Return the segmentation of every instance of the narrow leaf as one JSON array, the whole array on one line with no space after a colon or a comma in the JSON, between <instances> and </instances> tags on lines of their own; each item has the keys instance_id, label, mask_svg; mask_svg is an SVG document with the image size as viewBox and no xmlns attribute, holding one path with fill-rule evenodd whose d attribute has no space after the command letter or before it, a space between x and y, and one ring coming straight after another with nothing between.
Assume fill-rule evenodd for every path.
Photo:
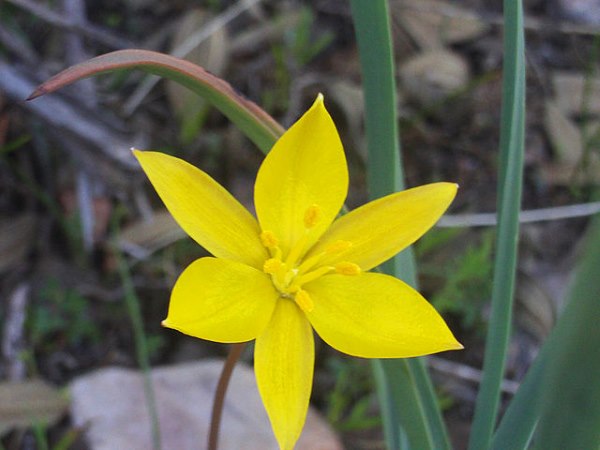
<instances>
[{"instance_id":1,"label":"narrow leaf","mask_svg":"<svg viewBox=\"0 0 600 450\"><path fill-rule=\"evenodd\" d=\"M569 292L568 304L554 331L552 345L548 350L547 367L542 385L542 402L540 419L535 440L538 449L600 449L600 352L600 328L597 323L600 316L600 279L597 274L600 263L600 218L593 222L585 254L574 283Z\"/></svg>"},{"instance_id":2,"label":"narrow leaf","mask_svg":"<svg viewBox=\"0 0 600 450\"><path fill-rule=\"evenodd\" d=\"M525 71L524 48L523 17L521 0L504 0L505 25L504 46L503 88L500 147L500 162L498 182L498 208L499 212L490 321L486 341L482 381L477 399L475 413L469 445L469 450L478 450L488 448L497 417L501 383L504 375L506 355L510 334L515 281L519 227L518 219L521 201L524 143L525 99Z\"/></svg>"},{"instance_id":3,"label":"narrow leaf","mask_svg":"<svg viewBox=\"0 0 600 450\"><path fill-rule=\"evenodd\" d=\"M370 198L378 198L404 188L400 151L399 134L397 124L396 96L388 3L384 0L370 1L352 0L351 4L362 71L365 96L366 130L368 145L368 183ZM375 361L373 366L382 412L386 442L389 449L401 449L408 438L411 448L426 450L449 448L447 435L430 378L421 359L412 359ZM392 274L416 287L416 271L412 251L408 249L384 265L382 271Z\"/></svg>"},{"instance_id":4,"label":"narrow leaf","mask_svg":"<svg viewBox=\"0 0 600 450\"><path fill-rule=\"evenodd\" d=\"M529 369L517 392L511 401L494 436L490 446L490 450L527 450L538 422L541 404L541 380L545 369L549 348L553 340L549 338L533 364Z\"/></svg>"},{"instance_id":5,"label":"narrow leaf","mask_svg":"<svg viewBox=\"0 0 600 450\"><path fill-rule=\"evenodd\" d=\"M83 78L122 69L138 69L170 79L179 83L206 99L216 107L245 133L265 154L284 130L272 117L254 103L235 91L230 84L188 61L152 51L134 49L117 51L102 55L71 67L56 75L41 85L29 96L29 100L51 92Z\"/></svg>"},{"instance_id":6,"label":"narrow leaf","mask_svg":"<svg viewBox=\"0 0 600 450\"><path fill-rule=\"evenodd\" d=\"M600 313L600 280L597 276L597 269L600 265L600 219L596 218L591 226L585 255L578 269L576 278L570 288L566 307L530 369L504 415L492 442L491 450L523 450L527 448L539 423L539 430L536 436L536 446L541 449L584 448L599 448L600 441L600 384L595 381L600 370L600 358L597 351L600 345L600 331L596 323Z\"/></svg>"}]
</instances>

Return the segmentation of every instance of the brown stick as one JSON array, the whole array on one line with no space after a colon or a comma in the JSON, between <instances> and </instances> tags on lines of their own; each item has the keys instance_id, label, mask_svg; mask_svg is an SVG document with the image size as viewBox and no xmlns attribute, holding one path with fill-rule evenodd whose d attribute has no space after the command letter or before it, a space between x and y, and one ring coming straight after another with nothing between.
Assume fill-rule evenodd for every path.
<instances>
[{"instance_id":1,"label":"brown stick","mask_svg":"<svg viewBox=\"0 0 600 450\"><path fill-rule=\"evenodd\" d=\"M112 48L117 49L132 48L137 46L132 42L126 39L115 36L106 30L90 23L84 24L73 22L59 13L45 7L41 4L30 0L7 0L12 4L21 8L27 11L46 22L52 25L76 32L105 45Z\"/></svg>"},{"instance_id":2,"label":"brown stick","mask_svg":"<svg viewBox=\"0 0 600 450\"><path fill-rule=\"evenodd\" d=\"M217 450L220 425L224 403L225 396L233 370L247 343L238 343L232 345L227 358L224 364L218 383L214 398L208 441L208 450Z\"/></svg>"}]
</instances>

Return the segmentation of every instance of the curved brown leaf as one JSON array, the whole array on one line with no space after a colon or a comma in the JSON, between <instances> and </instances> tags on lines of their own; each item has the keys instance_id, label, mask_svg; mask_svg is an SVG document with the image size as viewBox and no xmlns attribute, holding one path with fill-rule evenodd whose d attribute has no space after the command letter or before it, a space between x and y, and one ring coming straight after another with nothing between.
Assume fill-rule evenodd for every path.
<instances>
[{"instance_id":1,"label":"curved brown leaf","mask_svg":"<svg viewBox=\"0 0 600 450\"><path fill-rule=\"evenodd\" d=\"M270 115L257 105L240 94L227 82L213 75L202 68L188 61L164 54L146 50L130 49L117 51L96 57L82 63L70 67L51 78L37 88L27 99L31 100L51 92L83 78L123 69L138 69L171 79L185 86L206 99L216 107L234 123L264 152L267 153L284 130Z\"/></svg>"}]
</instances>

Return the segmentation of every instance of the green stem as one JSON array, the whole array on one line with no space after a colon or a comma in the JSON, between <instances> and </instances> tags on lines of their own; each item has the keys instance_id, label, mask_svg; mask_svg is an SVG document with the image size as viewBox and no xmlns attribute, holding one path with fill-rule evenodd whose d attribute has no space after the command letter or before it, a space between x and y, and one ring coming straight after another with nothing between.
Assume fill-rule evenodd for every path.
<instances>
[{"instance_id":1,"label":"green stem","mask_svg":"<svg viewBox=\"0 0 600 450\"><path fill-rule=\"evenodd\" d=\"M490 321L486 342L482 380L476 404L475 415L469 445L470 450L488 449L497 418L501 384L504 374L506 356L510 334L516 270L519 229L518 217L521 201L524 143L525 103L525 71L522 5L520 0L504 0L505 23L504 46L503 97L501 124L500 153L500 163L498 185L498 223Z\"/></svg>"},{"instance_id":2,"label":"green stem","mask_svg":"<svg viewBox=\"0 0 600 450\"><path fill-rule=\"evenodd\" d=\"M402 164L400 158L400 146L397 122L397 104L388 5L385 0L366 1L362 0L352 0L351 4L362 71L365 99L366 129L368 145L368 186L371 199L381 197L404 188ZM413 449L449 449L448 438L430 378L421 359L411 359L374 361L373 367L382 409L386 439L389 448L401 448L403 440L402 427ZM415 263L411 249L407 249L390 261L382 266L382 271L398 277L415 287L417 283Z\"/></svg>"}]
</instances>

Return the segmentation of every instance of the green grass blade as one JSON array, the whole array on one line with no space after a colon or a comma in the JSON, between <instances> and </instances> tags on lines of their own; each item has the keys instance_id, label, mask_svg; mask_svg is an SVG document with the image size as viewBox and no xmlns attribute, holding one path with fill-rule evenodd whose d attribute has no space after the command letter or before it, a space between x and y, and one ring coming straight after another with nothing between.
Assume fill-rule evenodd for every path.
<instances>
[{"instance_id":1,"label":"green grass blade","mask_svg":"<svg viewBox=\"0 0 600 450\"><path fill-rule=\"evenodd\" d=\"M150 51L133 49L118 51L99 56L68 68L53 77L41 85L30 95L29 100L54 91L78 80L88 77L118 70L131 69L137 69L161 76L177 82L188 88L211 103L233 122L251 140L265 153L269 151L276 139L285 131L269 114L234 90L227 82L211 74L200 67L189 62L172 56Z\"/></svg>"},{"instance_id":2,"label":"green grass blade","mask_svg":"<svg viewBox=\"0 0 600 450\"><path fill-rule=\"evenodd\" d=\"M524 142L525 100L525 72L522 0L504 0L505 24L504 49L503 95L500 146L500 162L498 186L498 224L490 322L486 340L483 376L476 404L475 414L469 446L469 450L479 450L488 448L497 417L501 383L504 373L505 363L510 331L515 280L519 226L518 217L521 201Z\"/></svg>"},{"instance_id":3,"label":"green grass blade","mask_svg":"<svg viewBox=\"0 0 600 450\"><path fill-rule=\"evenodd\" d=\"M600 357L597 350L600 346L600 329L597 325L597 319L600 315L600 280L597 275L600 264L600 219L596 218L592 225L585 256L581 263L575 280L569 291L568 303L557 324L543 346L539 354L505 413L494 437L491 448L495 450L525 450L538 425L539 430L536 436L536 447L541 449L586 448L600 448L600 385L596 380L600 371Z\"/></svg>"},{"instance_id":4,"label":"green grass blade","mask_svg":"<svg viewBox=\"0 0 600 450\"><path fill-rule=\"evenodd\" d=\"M413 372L405 360L397 359L372 360L372 366L375 380L377 384L377 391L383 415L385 437L388 448L393 449L407 448L418 449L438 448L433 440L427 420L423 420L426 415L413 374ZM404 433L410 446L403 446L402 433Z\"/></svg>"},{"instance_id":5,"label":"green grass blade","mask_svg":"<svg viewBox=\"0 0 600 450\"><path fill-rule=\"evenodd\" d=\"M361 64L365 96L366 126L369 159L368 164L368 182L370 198L377 198L404 188L398 135L394 67L390 35L388 6L385 0L368 1L352 0L351 4ZM403 441L400 429L404 429L412 449L442 449L449 448L447 435L430 379L422 360L416 359L377 361L373 363L374 372L381 404L387 445L391 449L400 448ZM382 267L383 271L401 278L416 287L416 271L412 253L409 248Z\"/></svg>"},{"instance_id":6,"label":"green grass blade","mask_svg":"<svg viewBox=\"0 0 600 450\"><path fill-rule=\"evenodd\" d=\"M525 450L529 445L538 422L541 403L541 378L545 369L548 352L542 351L535 360L534 364L530 367L517 392L511 401L494 435L490 448L492 450Z\"/></svg>"},{"instance_id":7,"label":"green grass blade","mask_svg":"<svg viewBox=\"0 0 600 450\"><path fill-rule=\"evenodd\" d=\"M399 449L404 448L401 439L401 434L399 413L396 406L399 400L400 394L396 393L396 384L392 383L389 373L392 369L384 366L385 361L376 359L371 361L371 365L377 392L380 407L382 411L382 417L385 441L388 449ZM407 408L413 409L415 406L404 405Z\"/></svg>"},{"instance_id":8,"label":"green grass blade","mask_svg":"<svg viewBox=\"0 0 600 450\"><path fill-rule=\"evenodd\" d=\"M114 253L116 257L118 270L124 293L124 299L131 322L134 333L134 339L137 363L142 371L144 394L150 419L152 446L153 450L161 450L161 440L160 425L155 393L151 376L150 360L147 339L144 329L144 325L140 306L140 302L135 290L129 267L119 250L116 248Z\"/></svg>"},{"instance_id":9,"label":"green grass blade","mask_svg":"<svg viewBox=\"0 0 600 450\"><path fill-rule=\"evenodd\" d=\"M600 449L600 352L600 328L597 323L600 316L600 279L599 275L600 261L600 218L596 218L592 225L586 250L575 280L569 291L568 303L553 333L553 339L548 348L548 361L542 385L542 403L538 429L535 438L536 448L549 450L556 449Z\"/></svg>"}]
</instances>

